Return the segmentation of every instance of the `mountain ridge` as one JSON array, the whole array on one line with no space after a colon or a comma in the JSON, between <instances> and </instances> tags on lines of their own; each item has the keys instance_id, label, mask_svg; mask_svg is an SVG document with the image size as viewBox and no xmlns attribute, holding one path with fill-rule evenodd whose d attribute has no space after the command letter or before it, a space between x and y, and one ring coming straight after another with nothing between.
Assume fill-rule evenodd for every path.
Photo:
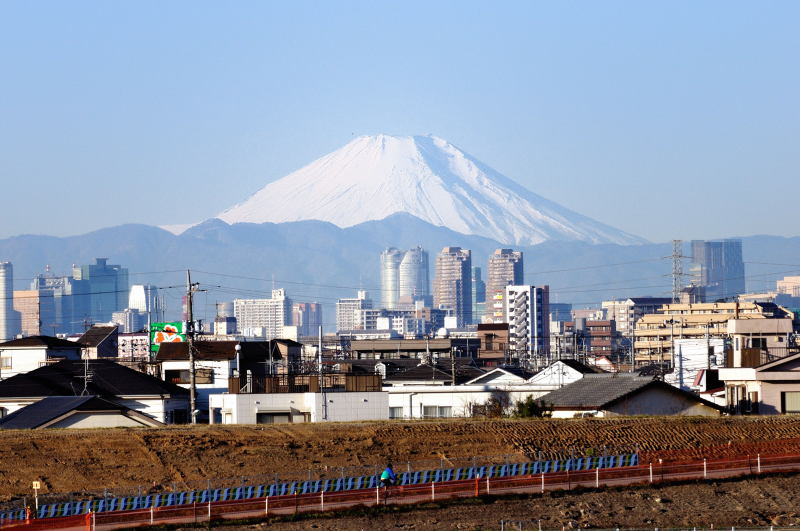
<instances>
[{"instance_id":1,"label":"mountain ridge","mask_svg":"<svg viewBox=\"0 0 800 531\"><path fill-rule=\"evenodd\" d=\"M464 234L484 236L508 245L529 245L551 240L576 240L596 243L642 244L645 240L582 215L534 193L443 139L433 136L398 137L386 135L357 137L346 145L267 185L243 201L221 212L216 217L230 224L240 223L289 222L316 219L344 228L382 219L397 213L407 213L435 226L443 226Z\"/></svg>"}]
</instances>

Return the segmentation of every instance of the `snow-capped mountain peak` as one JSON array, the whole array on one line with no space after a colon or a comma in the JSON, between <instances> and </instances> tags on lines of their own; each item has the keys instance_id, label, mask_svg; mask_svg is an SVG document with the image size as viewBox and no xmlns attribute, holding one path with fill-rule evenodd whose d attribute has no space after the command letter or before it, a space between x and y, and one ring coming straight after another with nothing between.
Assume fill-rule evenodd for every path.
<instances>
[{"instance_id":1,"label":"snow-capped mountain peak","mask_svg":"<svg viewBox=\"0 0 800 531\"><path fill-rule=\"evenodd\" d=\"M217 217L230 224L244 222L254 223L311 220L327 221L343 228L405 212L437 226L444 226L460 233L484 236L506 244L535 244L547 240L578 240L596 243L643 244L643 239L613 228L571 211L533 193L470 156L443 139L433 136L398 137L386 135L358 137L343 147L266 186L244 201L220 213Z\"/></svg>"}]
</instances>

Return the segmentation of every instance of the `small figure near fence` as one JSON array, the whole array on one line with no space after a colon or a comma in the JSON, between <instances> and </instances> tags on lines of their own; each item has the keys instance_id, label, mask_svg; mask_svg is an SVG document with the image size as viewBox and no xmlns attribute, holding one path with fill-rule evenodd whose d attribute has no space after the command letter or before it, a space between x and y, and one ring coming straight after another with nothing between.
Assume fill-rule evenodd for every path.
<instances>
[{"instance_id":1,"label":"small figure near fence","mask_svg":"<svg viewBox=\"0 0 800 531\"><path fill-rule=\"evenodd\" d=\"M382 473L380 477L381 482L385 488L391 486L395 485L397 482L397 477L392 467L392 463L388 463L387 466Z\"/></svg>"}]
</instances>

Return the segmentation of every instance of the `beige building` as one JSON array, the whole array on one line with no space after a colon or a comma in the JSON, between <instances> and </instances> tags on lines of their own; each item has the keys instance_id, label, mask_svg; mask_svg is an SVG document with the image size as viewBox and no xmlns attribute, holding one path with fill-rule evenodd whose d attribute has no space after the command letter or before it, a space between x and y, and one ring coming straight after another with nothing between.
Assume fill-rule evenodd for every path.
<instances>
[{"instance_id":1,"label":"beige building","mask_svg":"<svg viewBox=\"0 0 800 531\"><path fill-rule=\"evenodd\" d=\"M642 365L653 363L671 363L673 356L673 347L675 339L692 339L715 338L730 339L732 344L727 366L742 362L755 363L756 351L747 349L757 349L759 358L766 360L789 355L788 338L792 331L793 313L782 307L767 303L718 302L694 304L666 304L657 313L643 316L637 323L634 335L635 364Z\"/></svg>"},{"instance_id":2,"label":"beige building","mask_svg":"<svg viewBox=\"0 0 800 531\"><path fill-rule=\"evenodd\" d=\"M661 307L672 302L671 298L653 297L636 297L622 300L618 300L602 301L601 306L605 312L605 318L609 320L615 321L616 331L626 338L631 338L637 322L640 319L645 315L657 313Z\"/></svg>"},{"instance_id":3,"label":"beige building","mask_svg":"<svg viewBox=\"0 0 800 531\"><path fill-rule=\"evenodd\" d=\"M460 247L446 247L436 256L436 273L434 285L433 302L435 307L449 310L457 320L457 326L463 326L472 322L471 269L471 251Z\"/></svg>"},{"instance_id":4,"label":"beige building","mask_svg":"<svg viewBox=\"0 0 800 531\"><path fill-rule=\"evenodd\" d=\"M487 302L486 321L496 323L507 323L505 296L506 285L524 285L523 262L523 252L510 249L496 249L493 255L489 256L486 286L486 296Z\"/></svg>"},{"instance_id":5,"label":"beige building","mask_svg":"<svg viewBox=\"0 0 800 531\"><path fill-rule=\"evenodd\" d=\"M777 292L782 294L786 294L795 297L800 297L800 276L786 276L781 280L777 281L776 286Z\"/></svg>"},{"instance_id":6,"label":"beige building","mask_svg":"<svg viewBox=\"0 0 800 531\"><path fill-rule=\"evenodd\" d=\"M21 319L21 332L24 337L40 335L42 319L41 312L42 310L39 290L15 290L14 294L13 309L20 313Z\"/></svg>"}]
</instances>

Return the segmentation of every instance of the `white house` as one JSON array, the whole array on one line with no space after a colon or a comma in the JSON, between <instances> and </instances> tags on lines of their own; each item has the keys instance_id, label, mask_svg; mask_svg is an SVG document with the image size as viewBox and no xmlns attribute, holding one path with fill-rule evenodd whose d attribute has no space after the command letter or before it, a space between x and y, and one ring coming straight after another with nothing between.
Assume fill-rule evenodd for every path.
<instances>
[{"instance_id":1,"label":"white house","mask_svg":"<svg viewBox=\"0 0 800 531\"><path fill-rule=\"evenodd\" d=\"M551 389L556 389L572 383L581 379L588 374L599 374L605 372L600 369L586 365L576 360L559 360L552 363L527 380L527 383L547 387Z\"/></svg>"},{"instance_id":2,"label":"white house","mask_svg":"<svg viewBox=\"0 0 800 531\"><path fill-rule=\"evenodd\" d=\"M209 415L210 423L233 424L265 424L280 423L383 420L388 419L388 392L342 392L260 393L255 394L237 393L211 394L209 398Z\"/></svg>"},{"instance_id":3,"label":"white house","mask_svg":"<svg viewBox=\"0 0 800 531\"><path fill-rule=\"evenodd\" d=\"M31 336L0 343L0 380L6 379L16 375L26 373L48 364L65 359L76 360L81 359L82 345L78 343L50 336Z\"/></svg>"},{"instance_id":4,"label":"white house","mask_svg":"<svg viewBox=\"0 0 800 531\"><path fill-rule=\"evenodd\" d=\"M285 368L288 363L299 361L303 345L290 340L273 340L269 341L195 341L195 381L197 393L197 408L201 413L200 418L204 420L204 412L209 411L209 395L224 393L237 386L242 387L246 386L249 378L257 378L276 373ZM162 343L156 358L160 365L160 373L163 380L188 389L190 382L190 366L187 343Z\"/></svg>"}]
</instances>

